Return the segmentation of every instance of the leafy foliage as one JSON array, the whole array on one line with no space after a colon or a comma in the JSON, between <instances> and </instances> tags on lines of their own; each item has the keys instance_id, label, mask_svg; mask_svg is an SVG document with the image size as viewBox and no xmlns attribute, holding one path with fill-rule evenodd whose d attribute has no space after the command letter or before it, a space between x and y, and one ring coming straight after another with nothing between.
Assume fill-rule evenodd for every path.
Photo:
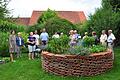
<instances>
[{"instance_id":1,"label":"leafy foliage","mask_svg":"<svg viewBox=\"0 0 120 80\"><path fill-rule=\"evenodd\" d=\"M102 52L106 50L106 47L99 45L93 45L94 43L94 38L93 37L89 37L85 39L85 45L87 46L83 47L85 46L79 46L71 47L68 45L69 41L69 37L66 36L68 35L64 35L59 38L54 38L49 41L46 49L44 50L48 50L46 51L58 54L68 54L79 55L83 56L88 55L91 53L95 53L96 52L97 53Z\"/></svg>"},{"instance_id":2,"label":"leafy foliage","mask_svg":"<svg viewBox=\"0 0 120 80\"><path fill-rule=\"evenodd\" d=\"M68 34L68 32L72 29L77 29L77 27L69 21L65 19L63 19L59 17L58 16L56 12L52 10L48 9L47 11L43 12L43 14L39 17L38 22L36 25L29 27L27 32L33 31L36 30L40 31L42 28L46 28L46 29L50 36L52 35L56 32L63 32L64 34Z\"/></svg>"},{"instance_id":3,"label":"leafy foliage","mask_svg":"<svg viewBox=\"0 0 120 80\"><path fill-rule=\"evenodd\" d=\"M0 32L0 43L1 41L0 48L0 56L9 56L9 51L8 53L9 50L9 46L8 48L9 44L8 42L9 34L9 33Z\"/></svg>"},{"instance_id":4,"label":"leafy foliage","mask_svg":"<svg viewBox=\"0 0 120 80\"><path fill-rule=\"evenodd\" d=\"M54 17L57 17L57 13L55 11L51 10L48 8L48 10L44 12L43 13L39 18L38 20L38 24L45 24L47 21L48 20Z\"/></svg>"},{"instance_id":5,"label":"leafy foliage","mask_svg":"<svg viewBox=\"0 0 120 80\"><path fill-rule=\"evenodd\" d=\"M7 10L7 6L10 0L0 0L0 19L2 19L2 20L7 18L9 13L10 13L8 9Z\"/></svg>"},{"instance_id":6,"label":"leafy foliage","mask_svg":"<svg viewBox=\"0 0 120 80\"><path fill-rule=\"evenodd\" d=\"M72 29L76 29L76 26L74 25L70 22L64 19L58 18L52 18L50 19L46 22L45 27L47 29L47 33L48 31L50 35L52 35L56 32L63 32L64 34L68 34L68 32Z\"/></svg>"},{"instance_id":7,"label":"leafy foliage","mask_svg":"<svg viewBox=\"0 0 120 80\"><path fill-rule=\"evenodd\" d=\"M94 37L87 37L83 39L83 42L84 46L88 47L94 45L95 41Z\"/></svg>"},{"instance_id":8,"label":"leafy foliage","mask_svg":"<svg viewBox=\"0 0 120 80\"><path fill-rule=\"evenodd\" d=\"M26 32L21 32L21 35L24 40L24 41L26 44L29 34L25 33Z\"/></svg>"},{"instance_id":9,"label":"leafy foliage","mask_svg":"<svg viewBox=\"0 0 120 80\"><path fill-rule=\"evenodd\" d=\"M37 24L32 26L27 27L27 28L26 32L29 33L30 32L34 32L36 29L40 35L41 30L44 28L44 24Z\"/></svg>"},{"instance_id":10,"label":"leafy foliage","mask_svg":"<svg viewBox=\"0 0 120 80\"><path fill-rule=\"evenodd\" d=\"M11 23L7 21L0 20L0 31L5 32L10 32L11 30L15 30L17 32L21 32L25 30L25 26L15 25L17 24Z\"/></svg>"},{"instance_id":11,"label":"leafy foliage","mask_svg":"<svg viewBox=\"0 0 120 80\"><path fill-rule=\"evenodd\" d=\"M55 38L49 41L48 45L46 50L53 53L57 53L61 54L66 53L69 47L68 43L69 41L69 37L66 36L68 35L62 35L61 37L57 39L58 38Z\"/></svg>"},{"instance_id":12,"label":"leafy foliage","mask_svg":"<svg viewBox=\"0 0 120 80\"><path fill-rule=\"evenodd\" d=\"M91 53L95 53L102 52L106 51L107 48L105 46L99 45L95 45L89 48L89 49Z\"/></svg>"},{"instance_id":13,"label":"leafy foliage","mask_svg":"<svg viewBox=\"0 0 120 80\"><path fill-rule=\"evenodd\" d=\"M106 30L106 31L110 29L114 31L113 32L115 35L117 39L116 42L118 44L120 44L119 39L120 41L120 36L119 38L120 34L119 35L120 31L120 24L119 26L120 22L120 17L119 19L120 15L120 11L117 11L116 14L113 10L111 4L110 6L110 1L112 0L102 0L102 7L98 9L97 8L95 14L89 16L89 20L87 21L86 25L83 26L86 27L86 28L88 32L89 33L93 31L96 31L98 35L100 35L102 30Z\"/></svg>"},{"instance_id":14,"label":"leafy foliage","mask_svg":"<svg viewBox=\"0 0 120 80\"><path fill-rule=\"evenodd\" d=\"M120 0L109 0L109 1L112 6L112 10L115 12L119 12L120 10Z\"/></svg>"},{"instance_id":15,"label":"leafy foliage","mask_svg":"<svg viewBox=\"0 0 120 80\"><path fill-rule=\"evenodd\" d=\"M87 47L77 46L74 48L72 48L67 52L71 54L78 55L85 56L90 54L90 51Z\"/></svg>"}]
</instances>

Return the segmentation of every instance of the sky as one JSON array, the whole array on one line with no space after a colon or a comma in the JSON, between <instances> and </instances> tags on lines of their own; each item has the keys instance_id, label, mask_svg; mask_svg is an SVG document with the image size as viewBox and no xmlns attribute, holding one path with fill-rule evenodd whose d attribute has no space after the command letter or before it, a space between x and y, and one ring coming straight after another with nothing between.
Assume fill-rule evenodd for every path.
<instances>
[{"instance_id":1,"label":"sky","mask_svg":"<svg viewBox=\"0 0 120 80\"><path fill-rule=\"evenodd\" d=\"M13 11L11 11L11 15L13 15L13 17L19 17L17 16L22 17L30 17L32 13L33 10L45 11L46 10L49 8L56 11L84 11L84 12L87 18L89 14L94 14L96 8L102 7L101 6L101 0L11 0L8 6L8 9Z\"/></svg>"}]
</instances>

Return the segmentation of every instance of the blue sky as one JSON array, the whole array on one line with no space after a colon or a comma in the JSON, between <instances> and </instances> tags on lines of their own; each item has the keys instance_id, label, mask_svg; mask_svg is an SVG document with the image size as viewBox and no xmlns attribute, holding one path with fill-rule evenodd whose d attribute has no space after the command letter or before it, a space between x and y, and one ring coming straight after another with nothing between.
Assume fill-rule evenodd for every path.
<instances>
[{"instance_id":1,"label":"blue sky","mask_svg":"<svg viewBox=\"0 0 120 80\"><path fill-rule=\"evenodd\" d=\"M92 15L95 11L95 9L101 7L101 0L11 0L11 1L8 6L8 7L10 10L13 9L11 12L11 16L12 15L15 17L19 17L17 16L24 17L30 17L32 13L33 10L47 10L49 8L53 10L60 11L84 11L85 15L87 16L91 13Z\"/></svg>"}]
</instances>

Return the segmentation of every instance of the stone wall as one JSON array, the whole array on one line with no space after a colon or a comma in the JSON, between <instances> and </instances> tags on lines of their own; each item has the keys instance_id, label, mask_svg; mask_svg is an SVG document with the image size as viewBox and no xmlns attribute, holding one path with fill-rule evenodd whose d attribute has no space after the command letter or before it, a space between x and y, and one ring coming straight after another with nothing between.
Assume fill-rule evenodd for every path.
<instances>
[{"instance_id":1,"label":"stone wall","mask_svg":"<svg viewBox=\"0 0 120 80\"><path fill-rule=\"evenodd\" d=\"M71 55L67 55L61 54L63 55L57 54L55 54L47 52L42 52L42 66L45 71L48 72L58 75L67 76L91 76L103 73L112 68L113 66L112 52L108 51L107 52L103 52L89 55L90 56L85 56Z\"/></svg>"}]
</instances>

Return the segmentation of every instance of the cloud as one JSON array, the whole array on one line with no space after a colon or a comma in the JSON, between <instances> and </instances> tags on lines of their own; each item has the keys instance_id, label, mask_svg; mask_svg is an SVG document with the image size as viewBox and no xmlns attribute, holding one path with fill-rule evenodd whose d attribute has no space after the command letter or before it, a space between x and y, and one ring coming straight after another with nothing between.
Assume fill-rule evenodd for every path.
<instances>
[{"instance_id":1,"label":"cloud","mask_svg":"<svg viewBox=\"0 0 120 80\"><path fill-rule=\"evenodd\" d=\"M97 8L101 6L101 0L11 0L10 4L8 6L9 9L13 9L11 16L12 15L15 17L19 16L22 17L30 17L32 13L33 10L47 10L48 8L58 11L84 11L87 17L90 13L94 13L96 7Z\"/></svg>"}]
</instances>

